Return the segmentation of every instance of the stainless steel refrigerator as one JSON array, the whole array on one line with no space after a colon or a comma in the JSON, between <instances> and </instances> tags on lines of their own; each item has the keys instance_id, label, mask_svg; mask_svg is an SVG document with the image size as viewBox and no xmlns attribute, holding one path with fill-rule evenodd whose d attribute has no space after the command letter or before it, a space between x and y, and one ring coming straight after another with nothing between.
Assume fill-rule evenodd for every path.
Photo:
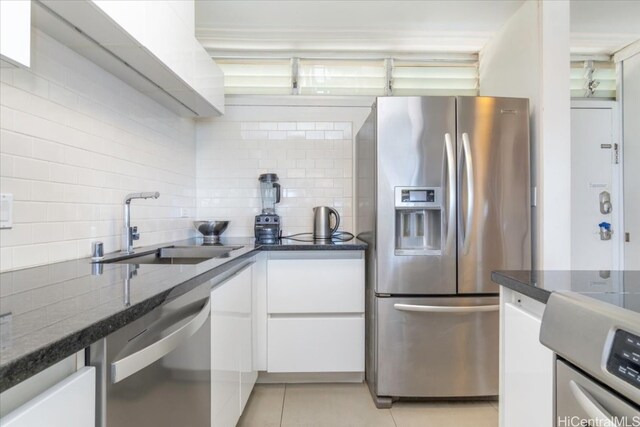
<instances>
[{"instance_id":1,"label":"stainless steel refrigerator","mask_svg":"<svg viewBox=\"0 0 640 427\"><path fill-rule=\"evenodd\" d=\"M366 345L366 377L377 407L389 407L395 398L479 398L498 395L499 306L498 287L490 278L491 271L501 269L529 269L531 263L529 125L528 101L524 99L480 97L379 97L356 139L356 228L358 236L370 244L367 252Z\"/></svg>"}]
</instances>

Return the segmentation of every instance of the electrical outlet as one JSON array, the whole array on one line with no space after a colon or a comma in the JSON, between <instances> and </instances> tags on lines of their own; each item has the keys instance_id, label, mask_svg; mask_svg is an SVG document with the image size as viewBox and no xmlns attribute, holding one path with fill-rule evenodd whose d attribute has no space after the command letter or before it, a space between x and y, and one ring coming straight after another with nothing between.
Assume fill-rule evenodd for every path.
<instances>
[{"instance_id":1,"label":"electrical outlet","mask_svg":"<svg viewBox=\"0 0 640 427\"><path fill-rule=\"evenodd\" d=\"M188 218L190 217L190 213L188 208L181 208L180 211L180 217L183 218Z\"/></svg>"},{"instance_id":2,"label":"electrical outlet","mask_svg":"<svg viewBox=\"0 0 640 427\"><path fill-rule=\"evenodd\" d=\"M13 194L9 193L2 193L0 196L0 229L11 229L13 221Z\"/></svg>"}]
</instances>

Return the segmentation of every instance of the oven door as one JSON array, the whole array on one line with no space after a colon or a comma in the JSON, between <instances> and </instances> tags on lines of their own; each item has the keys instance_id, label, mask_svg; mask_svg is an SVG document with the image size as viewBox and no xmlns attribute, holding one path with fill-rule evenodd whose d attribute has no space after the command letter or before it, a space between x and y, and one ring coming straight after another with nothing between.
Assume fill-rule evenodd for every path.
<instances>
[{"instance_id":1,"label":"oven door","mask_svg":"<svg viewBox=\"0 0 640 427\"><path fill-rule=\"evenodd\" d=\"M592 426L633 426L640 425L640 408L627 401L610 390L590 379L562 360L556 360L556 427L565 426Z\"/></svg>"}]
</instances>

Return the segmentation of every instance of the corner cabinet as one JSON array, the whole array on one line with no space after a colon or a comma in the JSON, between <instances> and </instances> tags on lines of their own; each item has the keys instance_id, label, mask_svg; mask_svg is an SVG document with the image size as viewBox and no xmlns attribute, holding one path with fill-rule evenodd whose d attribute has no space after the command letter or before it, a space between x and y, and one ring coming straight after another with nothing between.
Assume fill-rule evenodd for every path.
<instances>
[{"instance_id":1,"label":"corner cabinet","mask_svg":"<svg viewBox=\"0 0 640 427\"><path fill-rule=\"evenodd\" d=\"M235 269L228 276L215 279L212 283L211 300L211 369L212 427L232 427L236 425L257 379L257 372L253 366L253 282L252 277L253 261L249 261Z\"/></svg>"},{"instance_id":2,"label":"corner cabinet","mask_svg":"<svg viewBox=\"0 0 640 427\"><path fill-rule=\"evenodd\" d=\"M554 357L553 352L540 343L539 337L542 317L546 305L526 296L502 287L501 292L501 316L500 345L501 349L500 366L500 427L553 427L553 393Z\"/></svg>"},{"instance_id":3,"label":"corner cabinet","mask_svg":"<svg viewBox=\"0 0 640 427\"><path fill-rule=\"evenodd\" d=\"M195 37L194 22L195 0L173 1L52 0L42 0L34 5L34 20L38 28L176 113L186 117L199 117L218 116L224 113L224 74Z\"/></svg>"},{"instance_id":4,"label":"corner cabinet","mask_svg":"<svg viewBox=\"0 0 640 427\"><path fill-rule=\"evenodd\" d=\"M267 372L272 373L364 373L364 257L362 251L275 251L269 253L267 272Z\"/></svg>"}]
</instances>

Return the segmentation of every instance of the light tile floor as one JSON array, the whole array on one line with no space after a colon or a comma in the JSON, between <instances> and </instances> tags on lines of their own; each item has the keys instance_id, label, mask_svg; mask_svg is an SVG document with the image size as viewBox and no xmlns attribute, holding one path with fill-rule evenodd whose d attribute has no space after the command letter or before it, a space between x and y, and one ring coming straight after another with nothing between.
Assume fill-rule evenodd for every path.
<instances>
[{"instance_id":1,"label":"light tile floor","mask_svg":"<svg viewBox=\"0 0 640 427\"><path fill-rule=\"evenodd\" d=\"M366 384L257 384L254 389L238 425L244 427L407 427L498 427L497 402L448 403L396 402L391 409L376 409Z\"/></svg>"}]
</instances>

